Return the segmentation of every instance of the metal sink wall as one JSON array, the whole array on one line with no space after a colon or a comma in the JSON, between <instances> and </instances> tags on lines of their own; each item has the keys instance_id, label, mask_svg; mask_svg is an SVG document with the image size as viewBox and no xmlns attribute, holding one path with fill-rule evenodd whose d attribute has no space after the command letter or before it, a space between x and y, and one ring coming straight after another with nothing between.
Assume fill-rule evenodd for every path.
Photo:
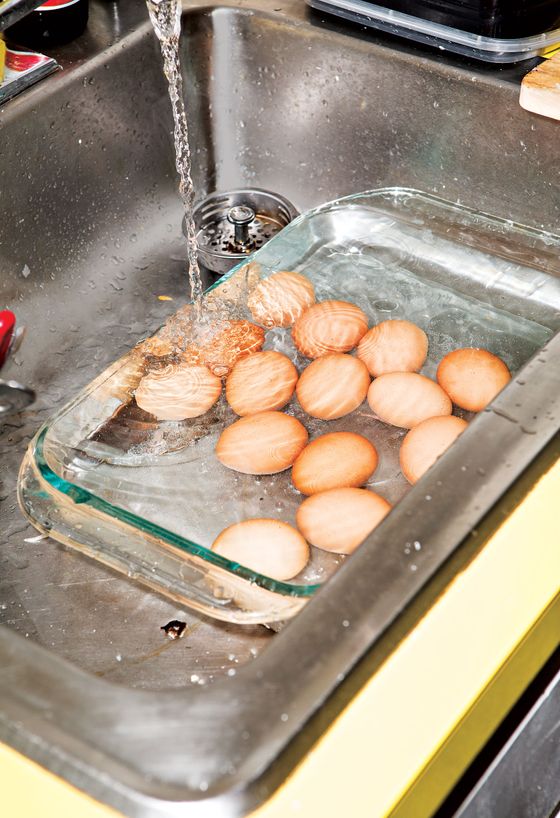
<instances>
[{"instance_id":1,"label":"metal sink wall","mask_svg":"<svg viewBox=\"0 0 560 818\"><path fill-rule=\"evenodd\" d=\"M517 82L509 82L507 72L481 73L478 64L454 65L412 53L371 48L372 43L328 30L313 16L310 26L287 29L278 21L250 13L236 13L223 9L209 15L196 15L187 22L189 34L182 50L192 110L191 127L194 143L199 148L196 184L200 195L214 188L224 190L254 183L283 193L303 210L340 195L397 184L430 192L489 213L550 230L558 230L560 211L557 124L519 109Z\"/></svg>"},{"instance_id":2,"label":"metal sink wall","mask_svg":"<svg viewBox=\"0 0 560 818\"><path fill-rule=\"evenodd\" d=\"M38 425L137 340L153 330L187 297L185 254L173 163L169 106L156 45L141 5L123 12L126 36L108 28L107 13L94 5L92 34L63 72L11 103L0 113L2 216L0 223L0 302L12 305L29 330L25 344L5 374L33 386L40 395L34 407L0 426L0 623L50 650L48 661L22 640L8 643L14 663L10 680L23 687L37 661L44 669L43 707L60 674L104 697L93 675L122 685L111 689L115 707L129 708L131 688L190 688L182 714L199 722L234 698L241 712L251 704L235 685L244 671L268 678L270 692L285 684L283 663L295 659L285 638L296 623L276 639L264 628L238 629L200 619L52 541L37 539L16 508L15 480L24 449ZM510 73L440 59L410 47L378 42L372 34L354 36L311 16L294 0L279 11L267 0L258 12L244 7L193 9L184 15L183 57L197 194L253 185L282 193L301 210L344 194L389 185L412 186L509 219L557 231L560 223L560 143L557 123L522 112ZM253 771L266 763L376 636L378 623L363 623L343 645L332 631L330 671L307 662L322 681L286 725L261 725L250 733L255 742L267 735L267 752L253 755ZM151 712L144 730L173 717L173 700L164 692L161 699L134 699ZM320 630L329 604L316 600L299 618L310 645ZM222 766L210 765L217 779L224 778L223 759L240 753L234 728L222 728ZM184 639L166 643L159 627L174 618L185 619L190 627ZM180 768L146 761L146 769L175 787ZM80 736L85 748L103 744L102 724ZM209 776L205 758L189 769L189 786ZM80 709L80 699L61 689L71 711ZM73 778L93 791L92 776L75 774ZM114 754L124 760L138 735ZM139 765L147 758L149 746L138 747ZM59 663L62 656L88 675ZM233 782L243 769L241 762L229 776ZM203 687L216 698L199 699ZM221 733L215 724L207 740Z\"/></svg>"}]
</instances>

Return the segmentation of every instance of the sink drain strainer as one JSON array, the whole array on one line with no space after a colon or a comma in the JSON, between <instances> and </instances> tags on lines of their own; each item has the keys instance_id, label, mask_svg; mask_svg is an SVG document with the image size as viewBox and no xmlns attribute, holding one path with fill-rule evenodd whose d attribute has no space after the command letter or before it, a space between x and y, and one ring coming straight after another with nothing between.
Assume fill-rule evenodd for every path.
<instances>
[{"instance_id":1,"label":"sink drain strainer","mask_svg":"<svg viewBox=\"0 0 560 818\"><path fill-rule=\"evenodd\" d=\"M225 193L212 194L194 208L194 218L199 249L199 262L212 272L223 274L263 245L299 214L291 203L283 197L267 191L255 189L241 189Z\"/></svg>"}]
</instances>

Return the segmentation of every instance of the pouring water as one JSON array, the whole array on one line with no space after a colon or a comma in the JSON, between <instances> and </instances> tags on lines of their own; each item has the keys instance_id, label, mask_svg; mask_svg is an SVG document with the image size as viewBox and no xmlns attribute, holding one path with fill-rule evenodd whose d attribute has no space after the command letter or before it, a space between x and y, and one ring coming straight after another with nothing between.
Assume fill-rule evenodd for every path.
<instances>
[{"instance_id":1,"label":"pouring water","mask_svg":"<svg viewBox=\"0 0 560 818\"><path fill-rule=\"evenodd\" d=\"M191 156L188 135L188 129L183 94L183 87L179 55L179 44L181 29L181 0L147 0L150 19L161 46L164 72L167 79L174 123L175 164L179 177L179 192L184 206L189 270L189 279L196 318L200 320L202 312L202 299L203 289L198 262L198 247L193 216L194 190L191 173Z\"/></svg>"}]
</instances>

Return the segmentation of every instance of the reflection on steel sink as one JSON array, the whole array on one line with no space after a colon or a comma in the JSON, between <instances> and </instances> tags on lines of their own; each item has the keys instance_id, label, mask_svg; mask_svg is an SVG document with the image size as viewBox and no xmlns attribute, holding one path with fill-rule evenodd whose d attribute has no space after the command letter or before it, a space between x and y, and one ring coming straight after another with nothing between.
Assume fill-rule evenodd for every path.
<instances>
[{"instance_id":1,"label":"reflection on steel sink","mask_svg":"<svg viewBox=\"0 0 560 818\"><path fill-rule=\"evenodd\" d=\"M35 756L47 764L50 744L64 747L65 774L78 785L136 815L156 814L152 799L188 800L202 790L215 794L240 786L266 767L351 666L398 614L397 599L388 599L367 627L359 592L346 602L346 618L355 623L354 640L341 640L336 624L344 617L316 598L283 634L273 639L265 628L242 629L201 619L49 540L39 540L15 507L16 472L26 445L39 424L142 336L153 331L186 296L185 252L173 162L169 105L156 46L142 5L121 12L125 38L112 46L107 11L94 5L86 63L77 44L67 70L8 105L2 113L2 162L0 177L5 205L0 227L0 304L18 305L18 317L29 327L25 347L4 372L36 389L38 403L0 429L0 565L0 622L7 625L0 640L0 656L11 656L11 672L0 679L21 697L12 710L31 705L26 692L36 687L32 707L55 716L61 735L50 732ZM425 190L499 216L553 231L560 223L560 143L556 124L521 111L507 73L437 61L408 46L392 51L370 35L352 37L320 24L294 0L275 13L275 3L266 0L256 12L245 3L190 11L184 15L183 57L197 196L248 186L275 191L287 197L300 211L341 195L395 184ZM184 638L167 643L159 627L176 618L189 624ZM85 691L94 698L97 721L81 721ZM107 725L117 725L111 755L123 764L105 762ZM276 698L269 709L259 690L264 673ZM414 577L418 588L431 576L429 564ZM290 721L279 723L277 708L289 708ZM143 732L118 727L133 717ZM238 705L235 725L227 715L232 699ZM331 592L343 594L344 578L337 578ZM13 743L30 752L24 732ZM179 688L156 697L152 689ZM167 748L154 760L152 747Z\"/></svg>"}]
</instances>

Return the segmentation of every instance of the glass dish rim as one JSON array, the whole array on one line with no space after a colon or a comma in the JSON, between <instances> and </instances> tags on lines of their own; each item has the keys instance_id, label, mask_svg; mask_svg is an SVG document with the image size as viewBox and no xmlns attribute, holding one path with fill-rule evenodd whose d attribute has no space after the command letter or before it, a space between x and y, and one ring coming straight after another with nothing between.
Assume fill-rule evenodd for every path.
<instances>
[{"instance_id":1,"label":"glass dish rim","mask_svg":"<svg viewBox=\"0 0 560 818\"><path fill-rule=\"evenodd\" d=\"M311 597L323 586L324 582L302 585L273 579L219 555L211 549L190 540L142 517L110 503L92 492L57 475L47 463L44 452L44 443L52 421L58 417L59 412L44 424L37 433L32 450L33 460L42 478L57 492L69 498L76 504L85 504L107 517L129 526L152 537L157 538L177 549L180 553L195 556L239 578L273 593L299 598ZM397 186L389 186L360 192L337 198L301 214L284 228L282 233L288 232L301 222L326 211L331 211L365 198L382 198L390 195L393 199L400 195L412 196L443 209L460 212L493 225L498 225L535 238L552 237L560 244L560 235L517 223L501 217L495 216L414 188ZM259 254L266 249L266 245L260 250L253 252L206 289L205 296L226 282L243 267L258 259ZM78 396L65 405L65 409L73 405Z\"/></svg>"}]
</instances>

